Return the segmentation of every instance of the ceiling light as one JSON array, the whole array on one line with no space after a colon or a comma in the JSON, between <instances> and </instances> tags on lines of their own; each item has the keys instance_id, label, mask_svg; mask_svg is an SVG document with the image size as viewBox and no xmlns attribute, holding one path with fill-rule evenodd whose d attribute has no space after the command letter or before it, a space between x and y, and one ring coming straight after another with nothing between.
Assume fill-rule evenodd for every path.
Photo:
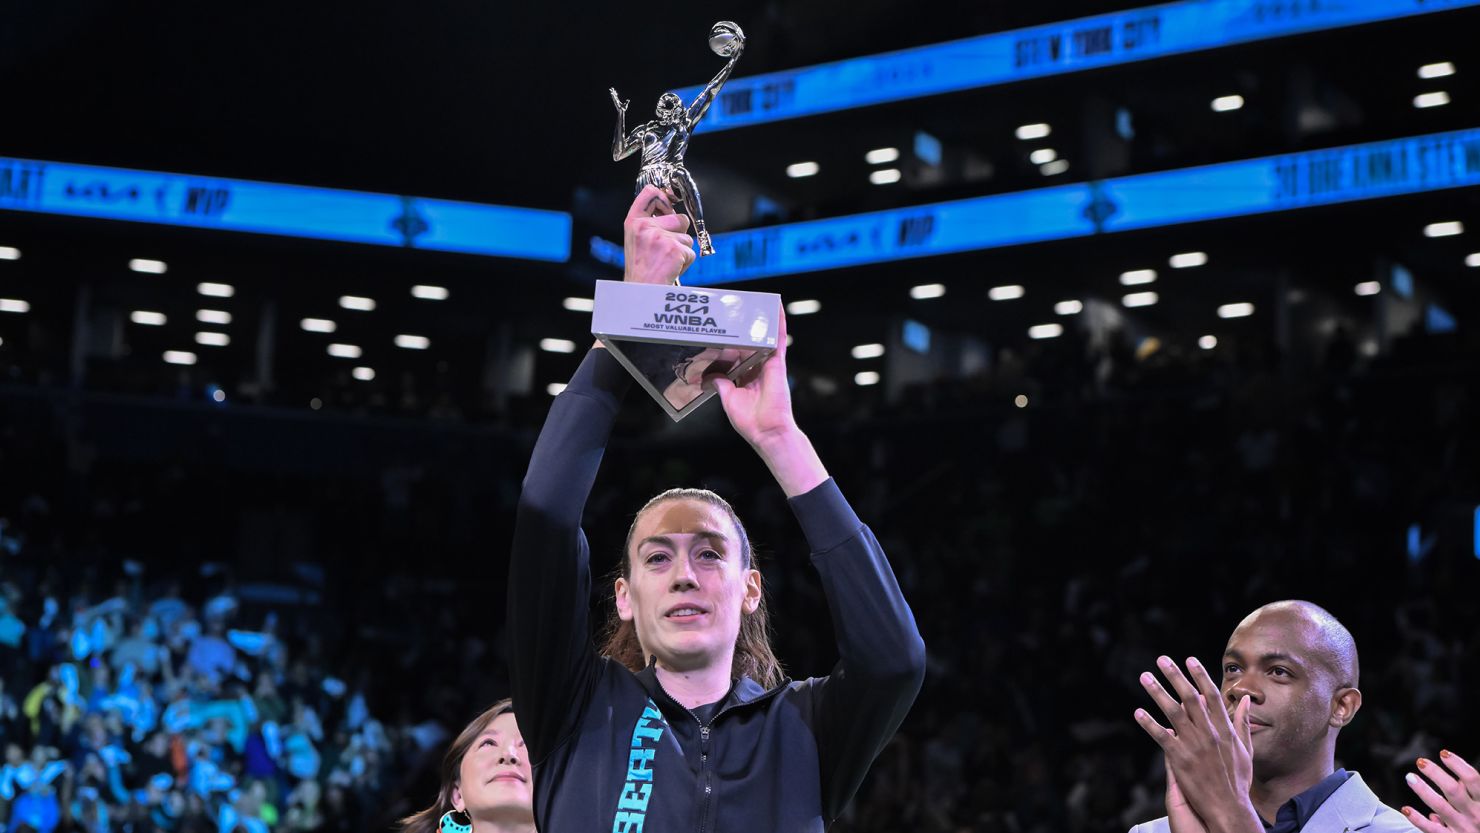
<instances>
[{"instance_id":1,"label":"ceiling light","mask_svg":"<svg viewBox=\"0 0 1480 833\"><path fill-rule=\"evenodd\" d=\"M1029 399L1026 395L1020 394L1015 396L1013 401L1015 406L1020 409L1028 407Z\"/></svg>"},{"instance_id":2,"label":"ceiling light","mask_svg":"<svg viewBox=\"0 0 1480 833\"><path fill-rule=\"evenodd\" d=\"M1466 266L1474 268L1476 267L1480 267L1480 251L1466 256L1465 261Z\"/></svg>"},{"instance_id":3,"label":"ceiling light","mask_svg":"<svg viewBox=\"0 0 1480 833\"><path fill-rule=\"evenodd\" d=\"M785 170L788 177L793 178L802 178L816 175L820 169L820 165L814 161L805 161L788 165Z\"/></svg>"},{"instance_id":4,"label":"ceiling light","mask_svg":"<svg viewBox=\"0 0 1480 833\"><path fill-rule=\"evenodd\" d=\"M932 299L942 297L946 292L946 288L944 284L934 283L914 286L909 290L910 297L917 300Z\"/></svg>"},{"instance_id":5,"label":"ceiling light","mask_svg":"<svg viewBox=\"0 0 1480 833\"><path fill-rule=\"evenodd\" d=\"M203 309L197 310L196 317L199 322L220 325L229 325L233 319L229 312L219 310Z\"/></svg>"},{"instance_id":6,"label":"ceiling light","mask_svg":"<svg viewBox=\"0 0 1480 833\"><path fill-rule=\"evenodd\" d=\"M449 292L446 287L431 285L414 285L411 289L412 296L419 299L440 301L445 300L449 297Z\"/></svg>"},{"instance_id":7,"label":"ceiling light","mask_svg":"<svg viewBox=\"0 0 1480 833\"><path fill-rule=\"evenodd\" d=\"M557 396L565 390L567 386L567 383L553 382L547 385L546 390L547 394L551 396Z\"/></svg>"},{"instance_id":8,"label":"ceiling light","mask_svg":"<svg viewBox=\"0 0 1480 833\"><path fill-rule=\"evenodd\" d=\"M179 365L193 365L197 363L197 357L195 353L187 351L168 350L163 353L163 360L168 363Z\"/></svg>"},{"instance_id":9,"label":"ceiling light","mask_svg":"<svg viewBox=\"0 0 1480 833\"><path fill-rule=\"evenodd\" d=\"M1062 316L1073 315L1080 313L1083 308L1082 302L1078 300L1065 300L1055 304L1053 309L1055 313Z\"/></svg>"},{"instance_id":10,"label":"ceiling light","mask_svg":"<svg viewBox=\"0 0 1480 833\"><path fill-rule=\"evenodd\" d=\"M1029 158L1032 163L1041 165L1055 161L1057 158L1057 154L1055 150L1051 148L1043 148L1032 151L1029 155Z\"/></svg>"},{"instance_id":11,"label":"ceiling light","mask_svg":"<svg viewBox=\"0 0 1480 833\"><path fill-rule=\"evenodd\" d=\"M1208 257L1205 252L1197 251L1174 254L1169 259L1169 265L1176 269L1197 267L1205 265L1208 261Z\"/></svg>"},{"instance_id":12,"label":"ceiling light","mask_svg":"<svg viewBox=\"0 0 1480 833\"><path fill-rule=\"evenodd\" d=\"M1464 232L1462 221L1446 221L1442 222L1431 223L1425 226L1423 232L1426 237L1441 237L1458 235Z\"/></svg>"},{"instance_id":13,"label":"ceiling light","mask_svg":"<svg viewBox=\"0 0 1480 833\"><path fill-rule=\"evenodd\" d=\"M1210 350L1216 347L1218 343L1218 339L1213 335L1203 335L1198 340L1198 346L1204 350Z\"/></svg>"},{"instance_id":14,"label":"ceiling light","mask_svg":"<svg viewBox=\"0 0 1480 833\"><path fill-rule=\"evenodd\" d=\"M540 349L547 352L560 353L573 353L576 348L575 342L570 340L551 338L542 338L539 343Z\"/></svg>"},{"instance_id":15,"label":"ceiling light","mask_svg":"<svg viewBox=\"0 0 1480 833\"><path fill-rule=\"evenodd\" d=\"M31 306L27 301L16 299L0 298L0 312L21 313L29 312Z\"/></svg>"},{"instance_id":16,"label":"ceiling light","mask_svg":"<svg viewBox=\"0 0 1480 833\"><path fill-rule=\"evenodd\" d=\"M875 371L864 371L855 374L854 379L856 385L861 386L867 386L876 385L880 380L880 374Z\"/></svg>"},{"instance_id":17,"label":"ceiling light","mask_svg":"<svg viewBox=\"0 0 1480 833\"><path fill-rule=\"evenodd\" d=\"M1450 97L1446 91L1434 91L1415 96L1413 100L1413 106L1420 109L1429 108L1447 105L1450 101Z\"/></svg>"},{"instance_id":18,"label":"ceiling light","mask_svg":"<svg viewBox=\"0 0 1480 833\"><path fill-rule=\"evenodd\" d=\"M900 170L892 168L887 168L874 171L869 174L869 181L873 184L879 185L892 184L898 182L902 176Z\"/></svg>"},{"instance_id":19,"label":"ceiling light","mask_svg":"<svg viewBox=\"0 0 1480 833\"><path fill-rule=\"evenodd\" d=\"M164 274L167 270L167 264L163 261L148 259L136 259L129 260L128 266L131 270L136 272L152 274Z\"/></svg>"},{"instance_id":20,"label":"ceiling light","mask_svg":"<svg viewBox=\"0 0 1480 833\"><path fill-rule=\"evenodd\" d=\"M854 359L870 359L879 357L883 355L885 351L884 345L879 343L870 343L854 346L851 350L851 354Z\"/></svg>"},{"instance_id":21,"label":"ceiling light","mask_svg":"<svg viewBox=\"0 0 1480 833\"><path fill-rule=\"evenodd\" d=\"M1029 337L1033 339L1038 340L1059 337L1063 332L1063 325L1056 323L1043 324L1035 325L1029 328L1028 333Z\"/></svg>"},{"instance_id":22,"label":"ceiling light","mask_svg":"<svg viewBox=\"0 0 1480 833\"><path fill-rule=\"evenodd\" d=\"M1015 131L1016 137L1020 140L1028 141L1047 137L1051 132L1051 126L1045 123L1033 123L1020 126Z\"/></svg>"},{"instance_id":23,"label":"ceiling light","mask_svg":"<svg viewBox=\"0 0 1480 833\"><path fill-rule=\"evenodd\" d=\"M359 366L352 369L352 377L357 380L362 381L371 381L375 379L376 373L374 369L366 366Z\"/></svg>"},{"instance_id":24,"label":"ceiling light","mask_svg":"<svg viewBox=\"0 0 1480 833\"><path fill-rule=\"evenodd\" d=\"M1246 317L1251 316L1254 311L1254 304L1245 302L1240 302L1222 305L1217 308L1217 313L1218 317L1226 319Z\"/></svg>"},{"instance_id":25,"label":"ceiling light","mask_svg":"<svg viewBox=\"0 0 1480 833\"><path fill-rule=\"evenodd\" d=\"M900 155L899 150L894 147L886 147L868 151L865 157L868 164L885 164L896 161Z\"/></svg>"},{"instance_id":26,"label":"ceiling light","mask_svg":"<svg viewBox=\"0 0 1480 833\"><path fill-rule=\"evenodd\" d=\"M195 339L198 344L209 346L223 347L229 345L230 339L227 334L215 332L202 331L195 334Z\"/></svg>"},{"instance_id":27,"label":"ceiling light","mask_svg":"<svg viewBox=\"0 0 1480 833\"><path fill-rule=\"evenodd\" d=\"M1068 160L1062 159L1057 160L1041 165L1040 170L1041 174L1045 176L1054 176L1066 172L1070 166Z\"/></svg>"},{"instance_id":28,"label":"ceiling light","mask_svg":"<svg viewBox=\"0 0 1480 833\"><path fill-rule=\"evenodd\" d=\"M334 343L327 346L327 350L328 354L335 357L342 358L356 359L361 357L363 351L358 345Z\"/></svg>"},{"instance_id":29,"label":"ceiling light","mask_svg":"<svg viewBox=\"0 0 1480 833\"><path fill-rule=\"evenodd\" d=\"M354 296L350 296L346 295L339 298L339 305L343 308L350 310L361 311L373 311L376 305L374 300L366 297Z\"/></svg>"},{"instance_id":30,"label":"ceiling light","mask_svg":"<svg viewBox=\"0 0 1480 833\"><path fill-rule=\"evenodd\" d=\"M1427 64L1419 67L1417 74L1420 79L1431 79L1449 76L1455 74L1455 67L1453 63L1449 61L1440 62Z\"/></svg>"},{"instance_id":31,"label":"ceiling light","mask_svg":"<svg viewBox=\"0 0 1480 833\"><path fill-rule=\"evenodd\" d=\"M1004 285L990 288L988 291L988 296L990 300L997 301L1014 300L1023 297L1025 293L1024 287L1020 285Z\"/></svg>"},{"instance_id":32,"label":"ceiling light","mask_svg":"<svg viewBox=\"0 0 1480 833\"><path fill-rule=\"evenodd\" d=\"M1235 94L1218 97L1212 100L1211 105L1212 110L1216 112L1225 112L1234 111L1240 109L1244 106L1244 98L1240 95Z\"/></svg>"},{"instance_id":33,"label":"ceiling light","mask_svg":"<svg viewBox=\"0 0 1480 833\"><path fill-rule=\"evenodd\" d=\"M6 246L0 246L0 260L8 260L12 261L20 259L21 255L21 251L17 248Z\"/></svg>"},{"instance_id":34,"label":"ceiling light","mask_svg":"<svg viewBox=\"0 0 1480 833\"><path fill-rule=\"evenodd\" d=\"M336 331L337 327L336 323L332 320L313 318L305 318L300 321L300 325L302 329L309 332L324 333L332 333Z\"/></svg>"},{"instance_id":35,"label":"ceiling light","mask_svg":"<svg viewBox=\"0 0 1480 833\"><path fill-rule=\"evenodd\" d=\"M578 297L565 297L562 303L563 308L569 311L582 312L592 312L594 309L594 300L590 298Z\"/></svg>"},{"instance_id":36,"label":"ceiling light","mask_svg":"<svg viewBox=\"0 0 1480 833\"><path fill-rule=\"evenodd\" d=\"M420 335L404 334L397 334L394 339L395 346L405 349L418 350L424 350L428 348L430 344L429 338Z\"/></svg>"},{"instance_id":37,"label":"ceiling light","mask_svg":"<svg viewBox=\"0 0 1480 833\"><path fill-rule=\"evenodd\" d=\"M1132 293L1123 296L1122 301L1123 305L1127 307L1141 307L1155 305L1159 299L1158 293L1151 291Z\"/></svg>"},{"instance_id":38,"label":"ceiling light","mask_svg":"<svg viewBox=\"0 0 1480 833\"><path fill-rule=\"evenodd\" d=\"M1377 281L1364 281L1355 285L1354 290L1355 294L1359 296L1370 296L1379 294L1381 290L1381 284Z\"/></svg>"},{"instance_id":39,"label":"ceiling light","mask_svg":"<svg viewBox=\"0 0 1480 833\"><path fill-rule=\"evenodd\" d=\"M1157 278L1157 272L1153 269L1139 269L1123 272L1119 277L1119 282L1123 285L1127 286L1148 284L1154 282Z\"/></svg>"},{"instance_id":40,"label":"ceiling light","mask_svg":"<svg viewBox=\"0 0 1480 833\"><path fill-rule=\"evenodd\" d=\"M197 292L202 295L212 297L229 298L234 296L235 291L233 286L225 283L204 282L197 285Z\"/></svg>"},{"instance_id":41,"label":"ceiling light","mask_svg":"<svg viewBox=\"0 0 1480 833\"><path fill-rule=\"evenodd\" d=\"M790 315L799 316L813 314L819 312L821 308L820 301L813 299L804 299L790 302L786 304L786 313Z\"/></svg>"},{"instance_id":42,"label":"ceiling light","mask_svg":"<svg viewBox=\"0 0 1480 833\"><path fill-rule=\"evenodd\" d=\"M163 313L155 311L135 310L130 313L130 319L133 323L145 326L163 326L166 322L166 317Z\"/></svg>"}]
</instances>

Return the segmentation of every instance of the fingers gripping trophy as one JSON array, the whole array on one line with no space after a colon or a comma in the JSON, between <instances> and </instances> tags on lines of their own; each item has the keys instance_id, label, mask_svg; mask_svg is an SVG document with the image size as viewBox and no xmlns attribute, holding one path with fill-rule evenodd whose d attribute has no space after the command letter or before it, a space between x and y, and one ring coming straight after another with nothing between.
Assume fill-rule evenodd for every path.
<instances>
[{"instance_id":1,"label":"fingers gripping trophy","mask_svg":"<svg viewBox=\"0 0 1480 833\"><path fill-rule=\"evenodd\" d=\"M692 177L684 165L684 155L694 126L702 119L718 92L730 77L743 51L745 40L742 30L734 22L720 21L712 27L709 39L710 49L728 61L687 107L675 93L664 93L659 99L656 110L657 118L626 131L625 119L628 102L621 99L614 88L609 91L618 114L612 150L614 162L641 151L642 165L637 181L637 191L649 184L672 194L678 202L677 208L689 218L703 257L715 252L705 225L699 191Z\"/></svg>"}]
</instances>

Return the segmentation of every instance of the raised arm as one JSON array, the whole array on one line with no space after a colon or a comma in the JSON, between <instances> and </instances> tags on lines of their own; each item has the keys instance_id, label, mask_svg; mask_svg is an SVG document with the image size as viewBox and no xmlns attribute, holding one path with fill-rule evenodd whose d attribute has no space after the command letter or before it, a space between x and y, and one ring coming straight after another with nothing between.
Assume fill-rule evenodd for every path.
<instances>
[{"instance_id":1,"label":"raised arm","mask_svg":"<svg viewBox=\"0 0 1480 833\"><path fill-rule=\"evenodd\" d=\"M719 91L728 80L743 51L743 40L736 42L735 48L724 66L708 84L704 87L687 108L687 120L691 130L703 116Z\"/></svg>"},{"instance_id":2,"label":"raised arm","mask_svg":"<svg viewBox=\"0 0 1480 833\"><path fill-rule=\"evenodd\" d=\"M838 643L839 662L828 677L812 682L811 721L817 738L824 813L829 820L836 818L855 794L876 757L898 729L920 689L925 671L925 651L918 627L882 549L872 532L861 522L827 472L809 438L797 427L792 412L786 374L786 327L782 319L776 353L767 359L758 376L741 387L719 376L713 380L733 427L757 452L787 496L805 534L827 598Z\"/></svg>"},{"instance_id":3,"label":"raised arm","mask_svg":"<svg viewBox=\"0 0 1480 833\"><path fill-rule=\"evenodd\" d=\"M641 142L637 139L638 131L634 130L631 136L626 136L625 115L629 102L622 101L614 88L609 88L610 95L617 110L617 119L612 150L613 161L619 161L630 155L641 147Z\"/></svg>"}]
</instances>

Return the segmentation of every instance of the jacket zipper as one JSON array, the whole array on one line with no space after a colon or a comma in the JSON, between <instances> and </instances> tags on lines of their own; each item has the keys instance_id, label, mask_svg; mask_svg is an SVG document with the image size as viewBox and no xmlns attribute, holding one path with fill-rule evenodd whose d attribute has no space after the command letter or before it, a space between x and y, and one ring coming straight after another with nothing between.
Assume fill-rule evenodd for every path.
<instances>
[{"instance_id":1,"label":"jacket zipper","mask_svg":"<svg viewBox=\"0 0 1480 833\"><path fill-rule=\"evenodd\" d=\"M697 833L705 833L709 826L710 805L712 798L712 775L708 762L708 745L710 733L710 726L701 721L695 713L686 707L682 707L699 726L701 743L701 776L703 785L704 795L701 805L700 824ZM710 721L718 717L718 711Z\"/></svg>"}]
</instances>

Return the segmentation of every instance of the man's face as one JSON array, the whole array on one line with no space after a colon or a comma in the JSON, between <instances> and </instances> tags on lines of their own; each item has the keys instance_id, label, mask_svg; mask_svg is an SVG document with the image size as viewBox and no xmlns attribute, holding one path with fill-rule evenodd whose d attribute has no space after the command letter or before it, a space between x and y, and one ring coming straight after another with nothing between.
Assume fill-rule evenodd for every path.
<instances>
[{"instance_id":1,"label":"man's face","mask_svg":"<svg viewBox=\"0 0 1480 833\"><path fill-rule=\"evenodd\" d=\"M1230 714L1244 695L1250 696L1251 735L1256 778L1266 778L1295 770L1317 756L1332 728L1333 699L1340 683L1324 658L1320 630L1302 615L1291 611L1263 611L1240 625L1231 636L1223 657L1221 689Z\"/></svg>"},{"instance_id":2,"label":"man's face","mask_svg":"<svg viewBox=\"0 0 1480 833\"><path fill-rule=\"evenodd\" d=\"M620 618L634 623L642 648L670 670L689 670L730 662L739 631L742 612L754 612L761 598L760 573L747 567L738 532L725 510L698 499L677 499L663 502L645 512L636 522L629 554L629 577L616 580L616 602Z\"/></svg>"}]
</instances>

